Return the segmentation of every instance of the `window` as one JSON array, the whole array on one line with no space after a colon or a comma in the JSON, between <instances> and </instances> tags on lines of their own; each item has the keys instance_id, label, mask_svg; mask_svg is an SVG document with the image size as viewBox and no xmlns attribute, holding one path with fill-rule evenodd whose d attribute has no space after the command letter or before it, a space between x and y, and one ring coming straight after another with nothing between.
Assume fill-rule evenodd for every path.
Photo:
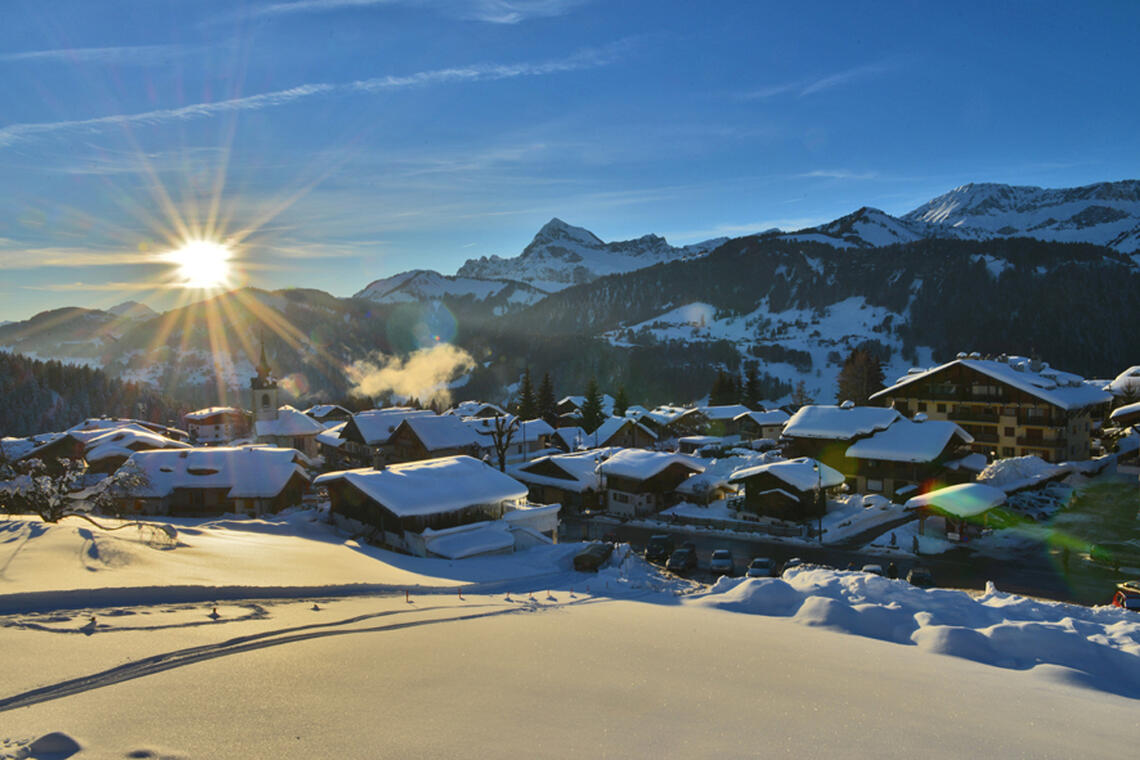
<instances>
[{"instance_id":1,"label":"window","mask_svg":"<svg viewBox=\"0 0 1140 760\"><path fill-rule=\"evenodd\" d=\"M927 404L921 401L917 403L917 408L918 412L925 412L927 409Z\"/></svg>"},{"instance_id":2,"label":"window","mask_svg":"<svg viewBox=\"0 0 1140 760\"><path fill-rule=\"evenodd\" d=\"M261 398L261 405L262 409L267 409L270 404L270 398L269 394L263 394Z\"/></svg>"},{"instance_id":3,"label":"window","mask_svg":"<svg viewBox=\"0 0 1140 760\"><path fill-rule=\"evenodd\" d=\"M1014 447L1002 447L1001 453L1003 457L1011 457L1015 456L1015 451Z\"/></svg>"},{"instance_id":4,"label":"window","mask_svg":"<svg viewBox=\"0 0 1140 760\"><path fill-rule=\"evenodd\" d=\"M1015 436L1015 429L1012 427L1004 427L1004 435L1007 437L1011 437Z\"/></svg>"},{"instance_id":5,"label":"window","mask_svg":"<svg viewBox=\"0 0 1140 760\"><path fill-rule=\"evenodd\" d=\"M938 403L936 407L938 413L945 413L946 411L946 404Z\"/></svg>"},{"instance_id":6,"label":"window","mask_svg":"<svg viewBox=\"0 0 1140 760\"><path fill-rule=\"evenodd\" d=\"M618 492L611 492L612 497L613 501L620 503L627 503L630 501L630 497L626 494Z\"/></svg>"},{"instance_id":7,"label":"window","mask_svg":"<svg viewBox=\"0 0 1140 760\"><path fill-rule=\"evenodd\" d=\"M866 481L867 485L867 490L873 492L882 492L883 488L883 481L876 479L869 479Z\"/></svg>"}]
</instances>

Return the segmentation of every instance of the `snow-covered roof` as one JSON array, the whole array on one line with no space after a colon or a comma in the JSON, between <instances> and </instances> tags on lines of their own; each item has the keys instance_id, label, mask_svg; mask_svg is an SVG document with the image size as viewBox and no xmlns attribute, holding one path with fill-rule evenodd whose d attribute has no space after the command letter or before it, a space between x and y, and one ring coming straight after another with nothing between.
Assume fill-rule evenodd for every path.
<instances>
[{"instance_id":1,"label":"snow-covered roof","mask_svg":"<svg viewBox=\"0 0 1140 760\"><path fill-rule=\"evenodd\" d=\"M208 407L186 413L183 417L188 422L199 422L214 416L227 416L242 417L246 414L243 410L230 406L217 406L213 407Z\"/></svg>"},{"instance_id":2,"label":"snow-covered roof","mask_svg":"<svg viewBox=\"0 0 1140 760\"><path fill-rule=\"evenodd\" d=\"M567 449L572 451L579 445L585 445L586 441L586 436L585 431L580 427L574 426L556 428L554 435L555 440L560 441Z\"/></svg>"},{"instance_id":3,"label":"snow-covered roof","mask_svg":"<svg viewBox=\"0 0 1140 760\"><path fill-rule=\"evenodd\" d=\"M324 431L325 427L313 418L289 405L279 407L276 419L260 420L256 421L254 426L257 437L293 437L316 436Z\"/></svg>"},{"instance_id":4,"label":"snow-covered roof","mask_svg":"<svg viewBox=\"0 0 1140 760\"><path fill-rule=\"evenodd\" d=\"M702 472L705 467L696 460L686 455L637 449L622 449L599 465L599 471L608 476L622 477L642 481L650 479L674 464L680 464L696 472Z\"/></svg>"},{"instance_id":5,"label":"snow-covered roof","mask_svg":"<svg viewBox=\"0 0 1140 760\"><path fill-rule=\"evenodd\" d=\"M1125 405L1113 410L1110 415L1110 419L1116 419L1140 413L1140 402Z\"/></svg>"},{"instance_id":6,"label":"snow-covered roof","mask_svg":"<svg viewBox=\"0 0 1140 760\"><path fill-rule=\"evenodd\" d=\"M317 420L322 420L332 414L340 414L350 416L351 412L347 409L339 405L333 404L318 404L310 407L304 411L305 414Z\"/></svg>"},{"instance_id":7,"label":"snow-covered roof","mask_svg":"<svg viewBox=\"0 0 1140 760\"><path fill-rule=\"evenodd\" d=\"M545 456L524 464L509 468L513 476L530 484L545 485L577 491L596 489L600 486L597 470L598 464L622 449L613 447L609 447L579 452ZM570 479L550 476L534 472L541 464L549 461L568 475Z\"/></svg>"},{"instance_id":8,"label":"snow-covered roof","mask_svg":"<svg viewBox=\"0 0 1140 760\"><path fill-rule=\"evenodd\" d=\"M689 412L693 411L693 407L686 407L671 405L660 405L644 414L655 422L663 426L670 424Z\"/></svg>"},{"instance_id":9,"label":"snow-covered roof","mask_svg":"<svg viewBox=\"0 0 1140 760\"><path fill-rule=\"evenodd\" d=\"M558 401L558 407L568 403L580 411L586 401L586 396L578 395L569 395ZM602 394L602 409L603 413L609 415L613 413L613 408L616 400L608 394Z\"/></svg>"},{"instance_id":10,"label":"snow-covered roof","mask_svg":"<svg viewBox=\"0 0 1140 760\"><path fill-rule=\"evenodd\" d=\"M910 499L905 503L904 508L909 510L928 505L957 517L966 518L981 514L1003 503L1006 498L1005 492L1000 489L978 483L967 483L936 490Z\"/></svg>"},{"instance_id":11,"label":"snow-covered roof","mask_svg":"<svg viewBox=\"0 0 1140 760\"><path fill-rule=\"evenodd\" d=\"M519 422L518 426L512 436L512 441L537 441L540 437L554 435L555 431L544 419L532 419ZM496 429L496 418L464 417L462 421L482 436L490 436ZM512 415L507 415L505 424L512 424L517 418Z\"/></svg>"},{"instance_id":12,"label":"snow-covered roof","mask_svg":"<svg viewBox=\"0 0 1140 760\"><path fill-rule=\"evenodd\" d=\"M524 498L529 490L525 485L481 461L465 455L461 455L392 465L380 470L369 468L332 472L319 476L315 482L318 486L342 479L398 516L423 516L454 511L475 505L499 503Z\"/></svg>"},{"instance_id":13,"label":"snow-covered roof","mask_svg":"<svg viewBox=\"0 0 1140 760\"><path fill-rule=\"evenodd\" d=\"M845 408L833 405L807 405L799 409L788 421L783 430L783 436L799 438L846 440L887 428L902 417L896 410L882 407L856 406Z\"/></svg>"},{"instance_id":14,"label":"snow-covered roof","mask_svg":"<svg viewBox=\"0 0 1140 760\"><path fill-rule=\"evenodd\" d=\"M145 429L130 426L105 432L87 441L84 457L89 463L117 456L128 457L136 451L150 449L187 449L192 448L187 443L169 438Z\"/></svg>"},{"instance_id":15,"label":"snow-covered roof","mask_svg":"<svg viewBox=\"0 0 1140 760\"><path fill-rule=\"evenodd\" d=\"M743 468L732 474L729 482L738 482L762 474L770 474L802 492L812 490L818 486L824 489L839 486L845 482L845 477L837 470L812 458L801 457L795 459L779 461Z\"/></svg>"},{"instance_id":16,"label":"snow-covered roof","mask_svg":"<svg viewBox=\"0 0 1140 760\"><path fill-rule=\"evenodd\" d=\"M495 552L500 552L514 547L514 537L507 522L497 521L489 522L485 521L460 526L442 531L433 531L427 528L423 533L425 547L429 553L450 559L460 559Z\"/></svg>"},{"instance_id":17,"label":"snow-covered roof","mask_svg":"<svg viewBox=\"0 0 1140 760\"><path fill-rule=\"evenodd\" d=\"M402 421L410 417L416 416L435 415L431 410L414 409L409 407L390 407L388 408L363 411L353 415L352 419L363 440L368 445L373 446L386 443Z\"/></svg>"},{"instance_id":18,"label":"snow-covered roof","mask_svg":"<svg viewBox=\"0 0 1140 760\"><path fill-rule=\"evenodd\" d=\"M741 404L725 405L703 406L697 409L709 420L732 420L739 416L750 412L749 408Z\"/></svg>"},{"instance_id":19,"label":"snow-covered roof","mask_svg":"<svg viewBox=\"0 0 1140 760\"><path fill-rule=\"evenodd\" d=\"M922 372L909 374L891 386L871 395L871 399L888 396L900 389L956 365L961 365L1062 409L1073 410L1111 401L1112 393L1086 384L1080 376L1053 369L1046 364L1037 365L1040 369L1034 369L1035 363L1026 357L1009 356L1005 360L960 358Z\"/></svg>"},{"instance_id":20,"label":"snow-covered roof","mask_svg":"<svg viewBox=\"0 0 1140 760\"><path fill-rule=\"evenodd\" d=\"M443 414L456 416L461 418L470 417L475 417L487 411L492 412L496 417L508 414L504 409L492 403L468 400L459 403L455 406L447 411Z\"/></svg>"},{"instance_id":21,"label":"snow-covered roof","mask_svg":"<svg viewBox=\"0 0 1140 760\"><path fill-rule=\"evenodd\" d=\"M340 448L348 442L340 437L340 433L348 423L344 421L327 427L322 433L316 435L317 443L335 448Z\"/></svg>"},{"instance_id":22,"label":"snow-covered roof","mask_svg":"<svg viewBox=\"0 0 1140 760\"><path fill-rule=\"evenodd\" d=\"M908 462L930 462L939 456L956 435L966 445L975 439L957 424L949 421L928 420L917 422L901 417L887 428L857 442L846 449L846 456L851 458Z\"/></svg>"},{"instance_id":23,"label":"snow-covered roof","mask_svg":"<svg viewBox=\"0 0 1140 760\"><path fill-rule=\"evenodd\" d=\"M1036 485L1050 479L1069 472L1069 468L1063 465L1052 464L1034 455L998 459L986 466L976 479L980 482L1001 489L1007 493Z\"/></svg>"},{"instance_id":24,"label":"snow-covered roof","mask_svg":"<svg viewBox=\"0 0 1140 760\"><path fill-rule=\"evenodd\" d=\"M780 409L775 409L771 411L750 411L737 416L733 421L739 422L746 418L751 420L760 426L764 426L781 425L786 424L790 417L786 412Z\"/></svg>"},{"instance_id":25,"label":"snow-covered roof","mask_svg":"<svg viewBox=\"0 0 1140 760\"><path fill-rule=\"evenodd\" d=\"M419 440L428 451L462 448L468 446L482 446L482 437L471 427L455 416L442 416L430 414L406 417L399 427L407 427Z\"/></svg>"},{"instance_id":26,"label":"snow-covered roof","mask_svg":"<svg viewBox=\"0 0 1140 760\"><path fill-rule=\"evenodd\" d=\"M1140 365L1135 365L1130 367L1121 373L1108 384L1107 389L1115 395L1121 395L1128 392L1133 392L1140 391Z\"/></svg>"},{"instance_id":27,"label":"snow-covered roof","mask_svg":"<svg viewBox=\"0 0 1140 760\"><path fill-rule=\"evenodd\" d=\"M594 432L584 435L585 442L596 446L603 445L613 436L627 425L634 425L651 438L657 440L657 435L653 431L638 421L625 417L607 417Z\"/></svg>"},{"instance_id":28,"label":"snow-covered roof","mask_svg":"<svg viewBox=\"0 0 1140 760\"><path fill-rule=\"evenodd\" d=\"M170 437L187 438L188 434L182 430L157 423L131 418L115 418L102 417L98 418L89 418L67 429L65 433L72 434L79 439L84 440L79 435L131 426L135 426L161 433Z\"/></svg>"},{"instance_id":29,"label":"snow-covered roof","mask_svg":"<svg viewBox=\"0 0 1140 760\"><path fill-rule=\"evenodd\" d=\"M976 473L983 471L987 465L986 455L974 452L959 459L946 462L945 467L951 470L958 470L960 469Z\"/></svg>"},{"instance_id":30,"label":"snow-covered roof","mask_svg":"<svg viewBox=\"0 0 1140 760\"><path fill-rule=\"evenodd\" d=\"M153 450L134 453L127 464L134 463L147 478L137 495L147 497L164 497L179 489L203 488L226 489L229 498L270 498L278 495L295 474L309 481L298 452L293 449L262 446L218 447L179 450Z\"/></svg>"}]
</instances>

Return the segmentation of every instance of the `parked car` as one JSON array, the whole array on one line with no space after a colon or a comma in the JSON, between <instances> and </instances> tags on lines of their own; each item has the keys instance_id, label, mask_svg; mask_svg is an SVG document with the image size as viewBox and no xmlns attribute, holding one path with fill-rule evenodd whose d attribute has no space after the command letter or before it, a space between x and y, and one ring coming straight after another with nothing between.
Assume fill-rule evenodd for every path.
<instances>
[{"instance_id":1,"label":"parked car","mask_svg":"<svg viewBox=\"0 0 1140 760\"><path fill-rule=\"evenodd\" d=\"M644 556L647 561L654 562L664 562L668 559L675 549L675 545L672 536L661 534L651 536L647 545Z\"/></svg>"},{"instance_id":2,"label":"parked car","mask_svg":"<svg viewBox=\"0 0 1140 760\"><path fill-rule=\"evenodd\" d=\"M1117 590L1114 595L1112 601L1113 605L1125 609L1140 612L1140 580L1132 580L1117 584Z\"/></svg>"},{"instance_id":3,"label":"parked car","mask_svg":"<svg viewBox=\"0 0 1140 760\"><path fill-rule=\"evenodd\" d=\"M796 556L785 561L781 570L781 575L785 572L792 568L798 567L804 564L802 560Z\"/></svg>"},{"instance_id":4,"label":"parked car","mask_svg":"<svg viewBox=\"0 0 1140 760\"><path fill-rule=\"evenodd\" d=\"M727 549L717 549L712 552L709 564L709 568L714 574L731 576L735 575L735 566L733 557L731 551Z\"/></svg>"},{"instance_id":5,"label":"parked car","mask_svg":"<svg viewBox=\"0 0 1140 760\"><path fill-rule=\"evenodd\" d=\"M600 567L611 555L613 551L613 544L606 542L591 542L574 557L573 564L576 571L597 572Z\"/></svg>"},{"instance_id":6,"label":"parked car","mask_svg":"<svg viewBox=\"0 0 1140 760\"><path fill-rule=\"evenodd\" d=\"M697 561L696 552L688 546L676 550L670 555L666 565L666 569L679 573L691 571L697 569Z\"/></svg>"},{"instance_id":7,"label":"parked car","mask_svg":"<svg viewBox=\"0 0 1140 760\"><path fill-rule=\"evenodd\" d=\"M752 559L747 568L746 573L747 577L770 577L774 575L774 566L770 558L762 557L758 557Z\"/></svg>"},{"instance_id":8,"label":"parked car","mask_svg":"<svg viewBox=\"0 0 1140 760\"><path fill-rule=\"evenodd\" d=\"M912 585L923 588L929 588L935 585L932 573L927 567L914 567L907 573L906 580Z\"/></svg>"},{"instance_id":9,"label":"parked car","mask_svg":"<svg viewBox=\"0 0 1140 760\"><path fill-rule=\"evenodd\" d=\"M884 575L883 567L879 564L866 564L861 568L861 572L874 574L880 576Z\"/></svg>"}]
</instances>

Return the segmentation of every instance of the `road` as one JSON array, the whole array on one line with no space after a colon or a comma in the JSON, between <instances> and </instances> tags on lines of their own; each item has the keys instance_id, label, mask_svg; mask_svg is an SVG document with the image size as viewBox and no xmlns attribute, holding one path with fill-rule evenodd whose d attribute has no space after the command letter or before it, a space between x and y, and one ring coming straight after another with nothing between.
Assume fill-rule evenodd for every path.
<instances>
[{"instance_id":1,"label":"road","mask_svg":"<svg viewBox=\"0 0 1140 760\"><path fill-rule=\"evenodd\" d=\"M1114 583L1123 578L1104 568L1072 559L1070 573L1066 573L1045 546L1037 546L1008 557L998 558L980 556L965 548L918 558L904 557L896 559L900 577L904 577L910 568L922 565L931 570L938 585L951 588L984 589L987 581L992 581L1002 591L1083 604L1106 604L1114 589ZM570 518L564 521L560 532L563 540L598 539L612 532L639 551L643 549L651 535L665 533L673 536L676 543L691 542L696 546L699 569L691 577L702 581L714 580L706 569L713 549L729 549L733 554L739 574L753 557L768 557L778 566L791 557L838 568L859 567L872 563L886 567L892 558L861 552L857 547L865 541L860 537L838 546L791 544L778 539L728 538L686 531L683 525L665 529Z\"/></svg>"}]
</instances>

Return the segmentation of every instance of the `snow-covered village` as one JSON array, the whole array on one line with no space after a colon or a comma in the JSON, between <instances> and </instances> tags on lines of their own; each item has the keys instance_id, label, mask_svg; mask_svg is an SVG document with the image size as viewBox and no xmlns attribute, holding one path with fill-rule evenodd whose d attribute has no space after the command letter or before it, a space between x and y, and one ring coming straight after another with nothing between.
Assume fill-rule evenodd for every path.
<instances>
[{"instance_id":1,"label":"snow-covered village","mask_svg":"<svg viewBox=\"0 0 1140 760\"><path fill-rule=\"evenodd\" d=\"M853 4L832 0L788 4L562 0L266 0L137 3L133 0L19 1L0 11L0 477L0 760L343 758L1133 757L1140 732L1140 147L1136 33L1140 9L1126 3Z\"/></svg>"}]
</instances>

